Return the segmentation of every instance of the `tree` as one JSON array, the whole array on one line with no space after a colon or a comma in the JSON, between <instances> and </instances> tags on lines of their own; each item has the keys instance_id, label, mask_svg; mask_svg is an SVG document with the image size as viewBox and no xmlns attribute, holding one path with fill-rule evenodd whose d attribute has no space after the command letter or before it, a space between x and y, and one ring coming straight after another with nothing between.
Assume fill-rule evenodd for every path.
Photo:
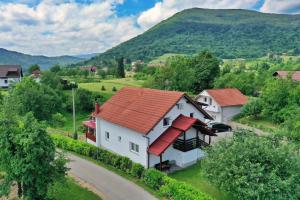
<instances>
[{"instance_id":1,"label":"tree","mask_svg":"<svg viewBox=\"0 0 300 200\"><path fill-rule=\"evenodd\" d=\"M80 88L76 90L75 97L75 102L76 110L85 112L89 112L93 110L94 104L94 98L92 92L89 91L81 88Z\"/></svg>"},{"instance_id":2,"label":"tree","mask_svg":"<svg viewBox=\"0 0 300 200\"><path fill-rule=\"evenodd\" d=\"M224 190L230 192L236 200L253 199L267 199L296 200L300 198L300 164L299 156L296 149L292 144L275 137L265 137L259 136L247 131L243 130L235 133L232 139L222 140L210 148L208 152L209 156L204 161L202 165L207 178Z\"/></svg>"},{"instance_id":3,"label":"tree","mask_svg":"<svg viewBox=\"0 0 300 200\"><path fill-rule=\"evenodd\" d=\"M14 102L17 102L22 105L18 111L22 116L29 112L33 112L36 119L42 120L46 120L51 119L52 114L56 113L61 111L63 105L62 102L62 96L50 87L44 84L40 84L29 78L23 78L22 81L17 84L12 93L12 97L14 98Z\"/></svg>"},{"instance_id":4,"label":"tree","mask_svg":"<svg viewBox=\"0 0 300 200\"><path fill-rule=\"evenodd\" d=\"M61 82L61 78L58 75L51 71L44 71L43 76L42 74L40 83L48 86L52 88L53 89L58 90L62 90L63 86Z\"/></svg>"},{"instance_id":5,"label":"tree","mask_svg":"<svg viewBox=\"0 0 300 200\"><path fill-rule=\"evenodd\" d=\"M253 116L254 118L258 118L258 117L261 113L263 108L262 105L261 100L258 98L254 98L256 99L250 99L248 103L242 107L242 112L240 113L244 116Z\"/></svg>"},{"instance_id":6,"label":"tree","mask_svg":"<svg viewBox=\"0 0 300 200\"><path fill-rule=\"evenodd\" d=\"M214 80L219 76L220 71L219 64L219 60L210 53L206 51L205 51L194 57L192 61L192 65L194 66L195 74L194 93L198 93L205 89L208 89L213 87Z\"/></svg>"},{"instance_id":7,"label":"tree","mask_svg":"<svg viewBox=\"0 0 300 200\"><path fill-rule=\"evenodd\" d=\"M31 65L28 69L27 72L28 70L28 74L32 74L32 72L36 70L40 70L40 66L37 64L33 64L35 65Z\"/></svg>"},{"instance_id":8,"label":"tree","mask_svg":"<svg viewBox=\"0 0 300 200\"><path fill-rule=\"evenodd\" d=\"M58 73L61 69L60 65L58 64L55 65L50 68L50 71L54 73Z\"/></svg>"},{"instance_id":9,"label":"tree","mask_svg":"<svg viewBox=\"0 0 300 200\"><path fill-rule=\"evenodd\" d=\"M46 199L48 187L56 180L63 178L67 170L65 166L67 160L60 154L55 158L55 147L53 142L47 133L45 124L39 122L34 118L32 113L27 113L23 119L14 114L17 112L11 112L14 104L13 99L8 99L5 104L0 113L0 167L5 173L4 179L0 184L0 196L9 194L11 186L14 182L18 183L18 196L29 200L41 200Z\"/></svg>"},{"instance_id":10,"label":"tree","mask_svg":"<svg viewBox=\"0 0 300 200\"><path fill-rule=\"evenodd\" d=\"M118 62L117 71L117 77L121 78L125 78L125 74L124 63L124 58L122 57L120 58L119 58L117 62Z\"/></svg>"}]
</instances>

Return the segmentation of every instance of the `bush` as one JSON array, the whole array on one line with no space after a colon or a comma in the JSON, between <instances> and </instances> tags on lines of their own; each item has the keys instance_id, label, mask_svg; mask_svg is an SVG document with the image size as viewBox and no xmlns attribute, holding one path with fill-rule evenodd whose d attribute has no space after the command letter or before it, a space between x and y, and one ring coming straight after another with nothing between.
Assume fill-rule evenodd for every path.
<instances>
[{"instance_id":1,"label":"bush","mask_svg":"<svg viewBox=\"0 0 300 200\"><path fill-rule=\"evenodd\" d=\"M143 176L143 181L146 185L155 190L158 190L162 185L162 180L165 175L165 174L155 169L150 169L146 170Z\"/></svg>"},{"instance_id":2,"label":"bush","mask_svg":"<svg viewBox=\"0 0 300 200\"><path fill-rule=\"evenodd\" d=\"M194 200L212 200L212 198L205 194L198 191L191 186L185 183L178 181L167 176L164 176L163 179L163 184L160 188L159 190L161 194L165 196L169 199L176 200L185 200L189 199Z\"/></svg>"},{"instance_id":3,"label":"bush","mask_svg":"<svg viewBox=\"0 0 300 200\"><path fill-rule=\"evenodd\" d=\"M259 114L260 115L263 109L263 107L260 99L258 98L254 98L256 99L251 99L247 104L242 107L242 110L241 115L244 116L252 116L256 118L257 118Z\"/></svg>"},{"instance_id":4,"label":"bush","mask_svg":"<svg viewBox=\"0 0 300 200\"><path fill-rule=\"evenodd\" d=\"M104 91L106 90L105 86L103 85L102 84L101 90Z\"/></svg>"},{"instance_id":5,"label":"bush","mask_svg":"<svg viewBox=\"0 0 300 200\"><path fill-rule=\"evenodd\" d=\"M112 91L115 92L117 91L116 87L114 86L113 85Z\"/></svg>"},{"instance_id":6,"label":"bush","mask_svg":"<svg viewBox=\"0 0 300 200\"><path fill-rule=\"evenodd\" d=\"M52 117L52 125L55 127L62 127L66 122L66 118L60 113L55 113L57 114L53 114Z\"/></svg>"},{"instance_id":7,"label":"bush","mask_svg":"<svg viewBox=\"0 0 300 200\"><path fill-rule=\"evenodd\" d=\"M131 169L131 175L132 175L137 178L141 178L145 170L145 169L141 164L137 163L133 163L133 165Z\"/></svg>"}]
</instances>

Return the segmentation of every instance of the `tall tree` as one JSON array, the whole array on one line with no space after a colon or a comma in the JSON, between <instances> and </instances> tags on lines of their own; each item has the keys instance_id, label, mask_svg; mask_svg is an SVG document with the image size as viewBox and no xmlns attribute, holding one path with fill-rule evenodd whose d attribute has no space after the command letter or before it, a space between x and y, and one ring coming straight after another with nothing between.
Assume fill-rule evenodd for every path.
<instances>
[{"instance_id":1,"label":"tall tree","mask_svg":"<svg viewBox=\"0 0 300 200\"><path fill-rule=\"evenodd\" d=\"M210 53L210 52L205 51L194 57L192 62L195 70L195 74L194 93L198 93L205 89L208 89L213 87L214 80L219 76L220 71L219 64L220 64L219 60Z\"/></svg>"},{"instance_id":2,"label":"tall tree","mask_svg":"<svg viewBox=\"0 0 300 200\"><path fill-rule=\"evenodd\" d=\"M117 62L118 62L117 71L117 76L120 78L125 78L125 73L124 62L124 58L122 57L120 58L119 58Z\"/></svg>"},{"instance_id":3,"label":"tall tree","mask_svg":"<svg viewBox=\"0 0 300 200\"><path fill-rule=\"evenodd\" d=\"M49 135L47 134L45 125L39 122L34 118L32 113L26 114L24 118L21 118L16 115L14 111L14 106L15 102L11 98L7 98L0 112L0 164L1 170L5 173L3 181L0 184L0 196L7 195L9 194L11 187L17 181L19 197L30 200L41 200L46 199L48 187L56 180L63 178L67 170L65 166L67 160L60 154L55 158L55 146Z\"/></svg>"},{"instance_id":4,"label":"tall tree","mask_svg":"<svg viewBox=\"0 0 300 200\"><path fill-rule=\"evenodd\" d=\"M60 65L58 64L56 64L50 68L50 71L54 73L58 73L61 69Z\"/></svg>"},{"instance_id":5,"label":"tall tree","mask_svg":"<svg viewBox=\"0 0 300 200\"><path fill-rule=\"evenodd\" d=\"M37 64L33 64L35 65L31 65L28 69L27 72L28 70L28 74L32 74L32 72L36 70L40 70L40 66Z\"/></svg>"}]
</instances>

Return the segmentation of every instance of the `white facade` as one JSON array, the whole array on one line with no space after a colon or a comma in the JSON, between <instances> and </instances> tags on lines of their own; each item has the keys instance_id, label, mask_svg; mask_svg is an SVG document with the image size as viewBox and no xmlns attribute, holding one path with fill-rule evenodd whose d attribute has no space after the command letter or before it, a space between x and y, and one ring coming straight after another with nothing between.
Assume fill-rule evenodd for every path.
<instances>
[{"instance_id":1,"label":"white facade","mask_svg":"<svg viewBox=\"0 0 300 200\"><path fill-rule=\"evenodd\" d=\"M232 120L233 117L241 112L241 107L243 106L226 106L224 107L220 106L208 92L204 90L204 91L199 94L197 100L198 102L203 103L208 105L206 106L202 106L203 109L211 116L212 116L214 122L227 123Z\"/></svg>"},{"instance_id":2,"label":"white facade","mask_svg":"<svg viewBox=\"0 0 300 200\"><path fill-rule=\"evenodd\" d=\"M189 117L192 116L204 122L204 116L193 104L189 103L187 99L184 96L156 125L147 135L135 131L104 120L100 118L96 118L96 144L88 139L88 142L116 153L129 158L135 162L141 164L146 167L153 167L154 165L159 163L159 157L155 155L148 153L148 148L160 135L164 133L167 128L171 126L173 120L174 120L181 114ZM179 167L185 167L196 162L199 159L206 155L202 150L197 148L187 152L184 152L174 149L171 144L162 156L163 160L167 160L175 162ZM196 129L190 128L186 133L186 138L191 138L196 137ZM167 117L171 120L168 126L163 126L163 119ZM205 136L199 133L200 140Z\"/></svg>"},{"instance_id":3,"label":"white facade","mask_svg":"<svg viewBox=\"0 0 300 200\"><path fill-rule=\"evenodd\" d=\"M20 79L22 78L0 78L0 87L5 88L10 87L8 86L12 83L16 83L22 80Z\"/></svg>"}]
</instances>

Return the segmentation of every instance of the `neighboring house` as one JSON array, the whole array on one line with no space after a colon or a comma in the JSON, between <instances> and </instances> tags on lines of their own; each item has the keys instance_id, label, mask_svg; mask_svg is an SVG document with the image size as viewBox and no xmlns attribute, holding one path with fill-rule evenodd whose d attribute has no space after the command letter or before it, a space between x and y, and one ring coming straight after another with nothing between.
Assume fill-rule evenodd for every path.
<instances>
[{"instance_id":1,"label":"neighboring house","mask_svg":"<svg viewBox=\"0 0 300 200\"><path fill-rule=\"evenodd\" d=\"M205 118L211 118L208 114L183 92L155 90L143 88L125 87L100 107L97 103L95 111L92 115L93 119L83 123L87 128L87 142L106 149L129 158L135 162L141 164L146 167L152 167L168 161L180 167L186 167L194 163L206 155L201 148L208 145L211 136L217 136L209 130L204 122Z\"/></svg>"},{"instance_id":2,"label":"neighboring house","mask_svg":"<svg viewBox=\"0 0 300 200\"><path fill-rule=\"evenodd\" d=\"M276 77L283 78L287 78L289 76L295 81L300 81L300 71L277 71L273 73L273 76Z\"/></svg>"},{"instance_id":3,"label":"neighboring house","mask_svg":"<svg viewBox=\"0 0 300 200\"><path fill-rule=\"evenodd\" d=\"M22 69L20 65L0 65L0 87L3 88L7 88L9 87L11 83L16 83L22 80L23 74Z\"/></svg>"},{"instance_id":4,"label":"neighboring house","mask_svg":"<svg viewBox=\"0 0 300 200\"><path fill-rule=\"evenodd\" d=\"M196 98L196 101L200 103L201 104L203 109L212 116L213 120L213 121L218 122L227 123L236 115L240 113L241 109L242 106L247 103L248 98L244 95L237 89L233 88L230 88L226 89L211 89L202 91Z\"/></svg>"}]
</instances>

